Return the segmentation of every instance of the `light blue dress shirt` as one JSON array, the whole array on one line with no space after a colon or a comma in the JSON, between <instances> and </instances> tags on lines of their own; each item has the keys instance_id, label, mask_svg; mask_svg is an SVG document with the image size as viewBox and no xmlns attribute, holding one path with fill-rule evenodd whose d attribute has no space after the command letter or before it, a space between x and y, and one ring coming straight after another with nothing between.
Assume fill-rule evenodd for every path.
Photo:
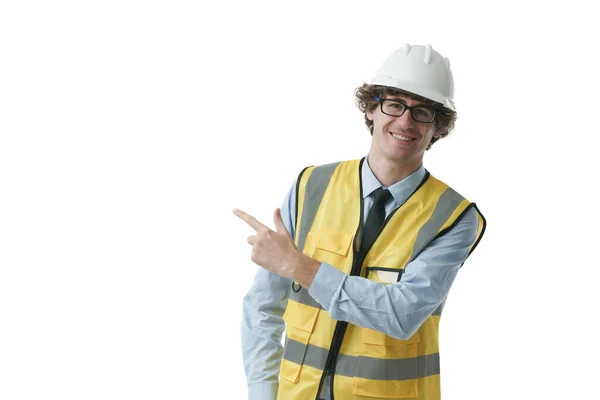
<instances>
[{"instance_id":1,"label":"light blue dress shirt","mask_svg":"<svg viewBox=\"0 0 600 400\"><path fill-rule=\"evenodd\" d=\"M429 315L433 313L445 299L460 267L467 257L470 248L475 241L478 223L476 211L472 208L449 232L433 241L411 262L406 266L400 282L386 285L355 276L350 276L323 261L309 289L309 294L329 312L331 318L379 331L399 339L407 339L415 333ZM273 400L277 398L279 368L283 352L281 341L285 326L282 318L286 305L292 281L259 268L253 284L243 302L243 318L241 327L243 360L247 379L249 400ZM422 165L413 174L388 187L392 195L386 205L386 216L405 202L421 182L426 173ZM373 202L372 192L382 186L369 167L367 157L361 170L364 201L364 223ZM294 239L295 231L296 181L282 202L281 213L284 224ZM321 397L328 399L328 379L323 388Z\"/></svg>"}]
</instances>

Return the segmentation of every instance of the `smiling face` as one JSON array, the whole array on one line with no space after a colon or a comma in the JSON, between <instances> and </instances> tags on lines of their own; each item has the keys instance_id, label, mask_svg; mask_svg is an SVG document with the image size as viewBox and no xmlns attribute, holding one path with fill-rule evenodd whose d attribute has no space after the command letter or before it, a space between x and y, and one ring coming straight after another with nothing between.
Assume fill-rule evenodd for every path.
<instances>
[{"instance_id":1,"label":"smiling face","mask_svg":"<svg viewBox=\"0 0 600 400\"><path fill-rule=\"evenodd\" d=\"M432 138L440 135L435 126L435 122L429 123L424 123L413 120L411 115L412 111L406 110L402 116L398 117L383 114L379 105L375 109L366 112L367 118L373 122L373 134L369 159L383 159L394 164L400 164L416 168L421 164L426 149ZM397 100L409 106L426 105L405 95L388 95L383 98Z\"/></svg>"}]
</instances>

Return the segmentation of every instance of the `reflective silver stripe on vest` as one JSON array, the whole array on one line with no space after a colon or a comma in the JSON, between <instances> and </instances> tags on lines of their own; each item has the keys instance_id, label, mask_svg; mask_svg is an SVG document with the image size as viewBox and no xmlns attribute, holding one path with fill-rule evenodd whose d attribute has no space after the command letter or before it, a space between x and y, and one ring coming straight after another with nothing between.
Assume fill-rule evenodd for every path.
<instances>
[{"instance_id":1,"label":"reflective silver stripe on vest","mask_svg":"<svg viewBox=\"0 0 600 400\"><path fill-rule=\"evenodd\" d=\"M422 378L440 373L439 360L439 352L429 355L403 359L383 359L361 356L352 356L339 354L335 371L336 375L379 380L402 380ZM303 364L320 370L324 370L329 350L312 345L305 345L294 340L288 339L285 348L284 359L297 364Z\"/></svg>"},{"instance_id":2,"label":"reflective silver stripe on vest","mask_svg":"<svg viewBox=\"0 0 600 400\"><path fill-rule=\"evenodd\" d=\"M458 206L464 199L462 196L449 187L440 197L430 218L420 229L417 236L409 262L415 259L420 253L435 237L439 232L442 227Z\"/></svg>"},{"instance_id":3,"label":"reflective silver stripe on vest","mask_svg":"<svg viewBox=\"0 0 600 400\"><path fill-rule=\"evenodd\" d=\"M297 249L303 251L306 239L314 220L334 171L341 162L337 162L316 167L314 169L309 177L305 187L303 209L299 228L296 234L298 241ZM297 292L293 290L290 295L290 299L309 306L317 308L322 308L318 302L308 294L308 290L301 290ZM297 198L296 208L299 202Z\"/></svg>"},{"instance_id":4,"label":"reflective silver stripe on vest","mask_svg":"<svg viewBox=\"0 0 600 400\"><path fill-rule=\"evenodd\" d=\"M341 162L338 162L315 167L307 181L304 194L304 200L300 226L296 233L298 240L297 248L301 251L303 251L307 235L314 221L317 212L332 175L335 169ZM299 198L297 200L296 208L298 206Z\"/></svg>"}]
</instances>

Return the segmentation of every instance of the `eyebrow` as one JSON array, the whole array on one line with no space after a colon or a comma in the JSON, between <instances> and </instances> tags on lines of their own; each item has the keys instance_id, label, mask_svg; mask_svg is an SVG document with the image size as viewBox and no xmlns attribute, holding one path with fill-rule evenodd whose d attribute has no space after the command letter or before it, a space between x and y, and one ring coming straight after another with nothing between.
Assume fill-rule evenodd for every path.
<instances>
[{"instance_id":1,"label":"eyebrow","mask_svg":"<svg viewBox=\"0 0 600 400\"><path fill-rule=\"evenodd\" d=\"M420 107L433 108L434 106L434 104L429 104L418 101L420 100L413 99L407 98L411 100L417 101L417 104L409 107ZM385 99L401 102L405 105L407 105L408 104L404 104L405 98L392 98L388 97Z\"/></svg>"}]
</instances>

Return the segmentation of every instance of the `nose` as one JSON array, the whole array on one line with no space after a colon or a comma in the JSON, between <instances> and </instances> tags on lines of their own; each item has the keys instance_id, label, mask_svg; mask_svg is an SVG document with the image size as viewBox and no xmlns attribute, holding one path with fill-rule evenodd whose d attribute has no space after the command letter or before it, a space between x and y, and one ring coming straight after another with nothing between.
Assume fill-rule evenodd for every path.
<instances>
[{"instance_id":1,"label":"nose","mask_svg":"<svg viewBox=\"0 0 600 400\"><path fill-rule=\"evenodd\" d=\"M414 121L412 118L411 110L407 109L406 109L402 116L396 117L398 122L404 127L412 125Z\"/></svg>"}]
</instances>

